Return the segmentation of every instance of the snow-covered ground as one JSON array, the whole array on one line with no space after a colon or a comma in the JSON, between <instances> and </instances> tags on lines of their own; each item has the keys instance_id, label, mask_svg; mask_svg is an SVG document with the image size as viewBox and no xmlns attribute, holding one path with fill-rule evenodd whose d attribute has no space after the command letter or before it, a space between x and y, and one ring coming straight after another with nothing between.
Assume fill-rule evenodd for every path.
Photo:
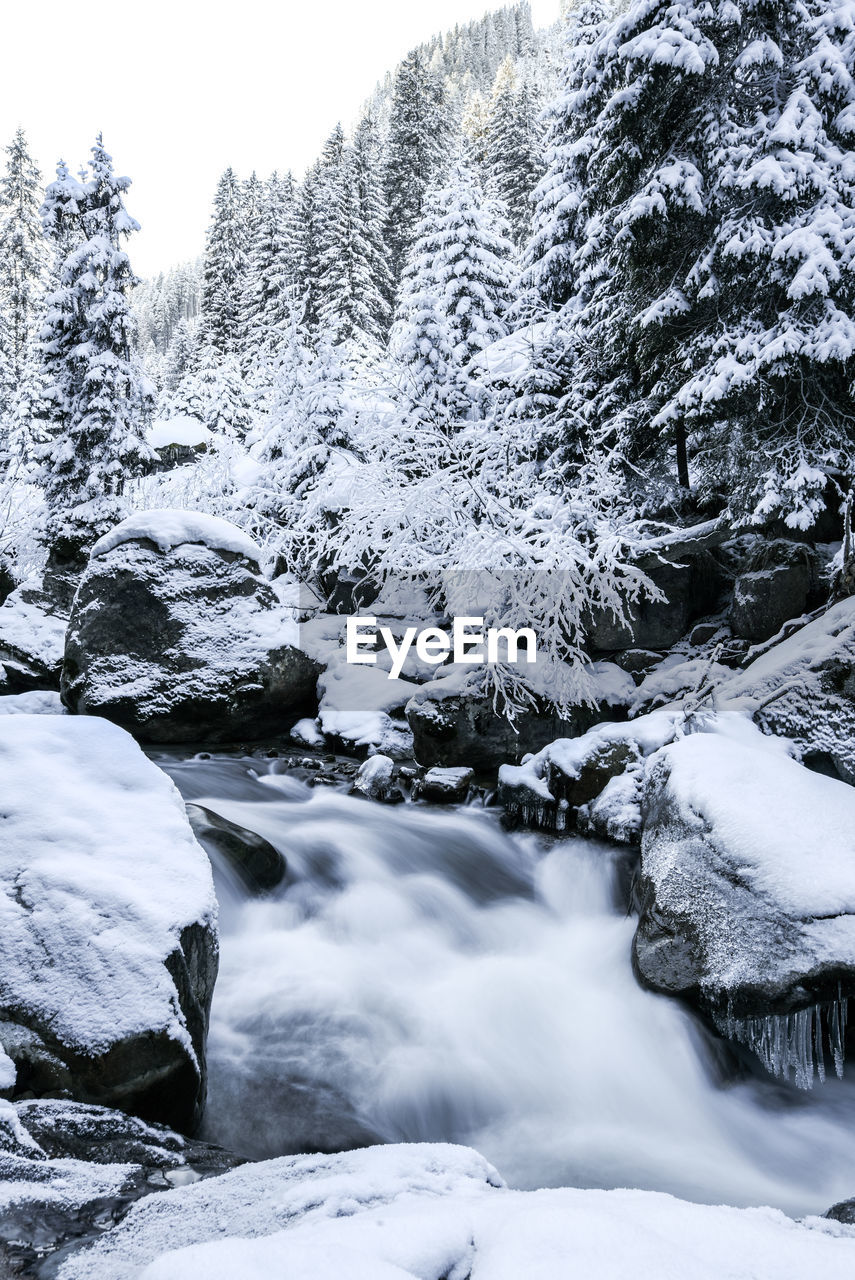
<instances>
[{"instance_id":1,"label":"snow-covered ground","mask_svg":"<svg viewBox=\"0 0 855 1280\"><path fill-rule=\"evenodd\" d=\"M506 1190L494 1168L466 1147L415 1145L371 1149L332 1157L305 1156L239 1168L223 1176L146 1198L132 1207L125 1219L91 1248L72 1255L58 1267L58 1280L183 1280L196 1275L212 1280L266 1280L275 1275L295 1280L542 1280L628 1280L807 1280L850 1280L855 1268L855 1230L817 1217L798 1223L776 1210L696 1205L651 1192L562 1189L527 1193Z\"/></svg>"}]
</instances>

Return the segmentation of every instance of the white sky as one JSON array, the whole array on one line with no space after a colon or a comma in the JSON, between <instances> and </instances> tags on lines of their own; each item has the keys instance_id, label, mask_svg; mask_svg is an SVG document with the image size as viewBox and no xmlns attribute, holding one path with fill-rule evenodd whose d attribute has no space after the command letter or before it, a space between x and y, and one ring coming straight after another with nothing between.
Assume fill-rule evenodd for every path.
<instances>
[{"instance_id":1,"label":"white sky","mask_svg":"<svg viewBox=\"0 0 855 1280\"><path fill-rule=\"evenodd\" d=\"M349 125L378 80L414 46L436 33L501 6L502 0L301 0L146 0L138 7L92 0L83 7L72 0L7 0L3 15L4 60L0 83L0 144L6 145L20 123L47 180L61 156L76 171L100 129L118 170L134 179L127 206L143 227L128 245L136 271L144 276L201 253L215 181L229 163L243 176L291 168L301 176L338 119ZM531 0L536 26L546 25L558 17L559 0Z\"/></svg>"}]
</instances>

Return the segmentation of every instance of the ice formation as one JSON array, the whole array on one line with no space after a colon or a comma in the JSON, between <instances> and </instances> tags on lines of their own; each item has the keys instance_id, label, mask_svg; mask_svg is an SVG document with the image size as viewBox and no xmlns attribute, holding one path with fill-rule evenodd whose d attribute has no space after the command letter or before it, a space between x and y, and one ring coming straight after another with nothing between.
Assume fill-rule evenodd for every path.
<instances>
[{"instance_id":1,"label":"ice formation","mask_svg":"<svg viewBox=\"0 0 855 1280\"><path fill-rule=\"evenodd\" d=\"M774 1014L763 1017L736 1018L731 1015L717 1020L720 1030L730 1039L745 1045L760 1059L767 1071L774 1076L787 1080L792 1076L798 1088L811 1089L816 1078L823 1083L826 1077L826 1055L830 1053L837 1076L842 1079L844 1070L848 999L839 994L837 1000L817 1004L786 1014Z\"/></svg>"}]
</instances>

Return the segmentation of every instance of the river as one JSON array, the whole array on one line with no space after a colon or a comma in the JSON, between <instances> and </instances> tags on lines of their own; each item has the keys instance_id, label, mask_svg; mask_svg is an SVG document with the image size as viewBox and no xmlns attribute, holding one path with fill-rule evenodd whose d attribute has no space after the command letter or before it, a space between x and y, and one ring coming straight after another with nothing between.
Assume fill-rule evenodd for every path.
<instances>
[{"instance_id":1,"label":"river","mask_svg":"<svg viewBox=\"0 0 855 1280\"><path fill-rule=\"evenodd\" d=\"M640 989L629 962L635 922L627 912L627 853L599 843L503 832L495 809L378 805L282 771L279 762L222 757L186 760L159 758L184 795L269 839L287 858L288 876L273 896L250 898L228 867L215 859L222 951L209 1040L209 1103L203 1136L255 1158L384 1142L445 1140L477 1147L514 1187L634 1187L669 1192L698 1202L775 1205L792 1214L820 1212L855 1189L855 1081L832 1079L806 1093L757 1073L738 1071L707 1031L679 1004Z\"/></svg>"}]
</instances>

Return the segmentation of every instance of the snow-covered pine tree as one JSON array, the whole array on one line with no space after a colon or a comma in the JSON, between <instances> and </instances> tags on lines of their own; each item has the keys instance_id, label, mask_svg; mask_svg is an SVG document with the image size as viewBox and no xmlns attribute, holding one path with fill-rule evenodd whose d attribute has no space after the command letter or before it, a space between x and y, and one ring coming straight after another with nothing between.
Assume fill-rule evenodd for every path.
<instances>
[{"instance_id":1,"label":"snow-covered pine tree","mask_svg":"<svg viewBox=\"0 0 855 1280\"><path fill-rule=\"evenodd\" d=\"M320 332L331 343L375 347L383 341L388 323L388 270L385 266L380 235L384 210L376 183L366 134L362 133L359 150L347 143L339 124L324 146L317 178L315 237L317 252L317 271L314 294Z\"/></svg>"},{"instance_id":2,"label":"snow-covered pine tree","mask_svg":"<svg viewBox=\"0 0 855 1280\"><path fill-rule=\"evenodd\" d=\"M404 273L392 345L399 360L406 366L415 385L417 403L438 401L463 412L469 395L464 390L471 360L507 332L504 319L509 303L513 246L507 238L500 212L485 199L469 169L458 163L448 184L431 195Z\"/></svg>"},{"instance_id":3,"label":"snow-covered pine tree","mask_svg":"<svg viewBox=\"0 0 855 1280\"><path fill-rule=\"evenodd\" d=\"M443 299L438 284L429 272L416 270L417 241L402 278L395 320L391 334L391 351L405 372L403 390L416 422L438 424L448 428L457 416L465 411L466 400L453 359L452 343Z\"/></svg>"},{"instance_id":4,"label":"snow-covered pine tree","mask_svg":"<svg viewBox=\"0 0 855 1280\"><path fill-rule=\"evenodd\" d=\"M220 178L214 200L214 206L206 242L201 308L208 341L214 349L224 355L238 351L241 326L241 306L247 262L248 242L246 211L243 187L233 170L229 167Z\"/></svg>"},{"instance_id":5,"label":"snow-covered pine tree","mask_svg":"<svg viewBox=\"0 0 855 1280\"><path fill-rule=\"evenodd\" d=\"M829 472L853 473L853 296L848 254L855 230L855 191L847 159L849 119L854 105L852 11L846 3L667 3L639 0L571 64L573 74L558 109L566 116L542 195L529 275L547 306L564 308L563 396L556 416L574 429L591 428L587 448L602 447L655 505L667 499L674 479L743 520L781 516L795 527L808 527L822 506Z\"/></svg>"},{"instance_id":6,"label":"snow-covered pine tree","mask_svg":"<svg viewBox=\"0 0 855 1280\"><path fill-rule=\"evenodd\" d=\"M308 170L301 186L299 200L299 218L301 227L300 244L300 289L303 311L303 319L307 333L312 334L318 327L318 283L320 274L318 233L320 220L323 212L320 194L321 164L317 160Z\"/></svg>"},{"instance_id":7,"label":"snow-covered pine tree","mask_svg":"<svg viewBox=\"0 0 855 1280\"><path fill-rule=\"evenodd\" d=\"M543 172L543 132L540 120L540 105L537 91L518 75L510 55L500 66L487 113L485 135L484 168L487 190L501 201L506 210L513 240L518 245L522 244L530 232L532 217L532 196Z\"/></svg>"},{"instance_id":8,"label":"snow-covered pine tree","mask_svg":"<svg viewBox=\"0 0 855 1280\"><path fill-rule=\"evenodd\" d=\"M178 324L168 350L164 358L163 377L164 390L169 394L174 393L185 376L194 368L198 350L198 320L190 320L181 318Z\"/></svg>"},{"instance_id":9,"label":"snow-covered pine tree","mask_svg":"<svg viewBox=\"0 0 855 1280\"><path fill-rule=\"evenodd\" d=\"M380 343L385 342L389 332L394 288L386 239L388 213L383 185L383 150L377 122L369 109L362 117L356 129L352 144L352 159L360 212L361 236L364 248L366 273L369 281L369 289L364 301L365 313L365 331L371 340Z\"/></svg>"},{"instance_id":10,"label":"snow-covered pine tree","mask_svg":"<svg viewBox=\"0 0 855 1280\"><path fill-rule=\"evenodd\" d=\"M600 80L590 86L586 79L586 70L593 47L610 24L608 0L581 0L569 20L564 44L565 60L561 89L544 113L546 128L545 158L546 170L534 194L533 233L526 250L523 284L533 289L546 308L557 309L569 300L579 286L574 270L582 222L579 211L587 180L587 155L580 141L598 117Z\"/></svg>"},{"instance_id":11,"label":"snow-covered pine tree","mask_svg":"<svg viewBox=\"0 0 855 1280\"><path fill-rule=\"evenodd\" d=\"M293 308L299 304L299 245L296 228L295 195L291 173L282 178L275 172L265 184L258 201L253 239L249 249L242 315L241 351L244 369L254 385L267 380L267 369L284 340Z\"/></svg>"},{"instance_id":12,"label":"snow-covered pine tree","mask_svg":"<svg viewBox=\"0 0 855 1280\"><path fill-rule=\"evenodd\" d=\"M348 469L354 460L353 415L346 394L346 374L336 348L322 338L315 341L315 352L309 349L306 334L294 323L283 350L276 390L265 437L258 452L260 472L248 498L258 531L272 538L290 568L308 581L318 578L318 540L327 532L331 513L325 505L331 494L333 473L339 468Z\"/></svg>"},{"instance_id":13,"label":"snow-covered pine tree","mask_svg":"<svg viewBox=\"0 0 855 1280\"><path fill-rule=\"evenodd\" d=\"M471 167L483 178L487 159L489 117L488 106L484 96L478 89L473 87L464 97L463 110L461 116L461 128L466 158Z\"/></svg>"},{"instance_id":14,"label":"snow-covered pine tree","mask_svg":"<svg viewBox=\"0 0 855 1280\"><path fill-rule=\"evenodd\" d=\"M855 172L852 162L855 121L855 10L847 0L820 2L743 0L737 53L725 70L732 127L719 161L715 234L694 283L692 305L706 308L706 324L694 331L679 353L691 374L660 411L660 422L683 419L697 440L699 479L704 490L726 502L735 516L761 521L778 516L793 528L808 529L825 505L830 474L850 488L855 478Z\"/></svg>"},{"instance_id":15,"label":"snow-covered pine tree","mask_svg":"<svg viewBox=\"0 0 855 1280\"><path fill-rule=\"evenodd\" d=\"M48 187L42 215L46 230L61 250L70 244L71 251L58 266L56 287L48 296L39 341L48 405L48 442L39 450L40 472L48 513L45 541L60 560L72 559L122 516L121 496L127 480L142 472L155 457L144 441L145 426L153 408L153 389L141 370L134 351L135 326L127 295L135 279L122 241L139 227L125 210L124 199L131 180L116 176L100 135L92 149L89 180L78 184L61 165L56 182Z\"/></svg>"},{"instance_id":16,"label":"snow-covered pine tree","mask_svg":"<svg viewBox=\"0 0 855 1280\"><path fill-rule=\"evenodd\" d=\"M406 58L396 73L390 115L389 138L385 177L385 189L388 208L388 241L394 280L398 280L423 212L427 192L440 171L448 141L446 106L442 84L426 63L421 53L416 51Z\"/></svg>"},{"instance_id":17,"label":"snow-covered pine tree","mask_svg":"<svg viewBox=\"0 0 855 1280\"><path fill-rule=\"evenodd\" d=\"M22 385L30 356L38 310L45 285L47 249L39 213L42 196L42 178L29 152L24 131L19 128L6 151L8 157L5 172L0 180L0 315L3 321L0 336L0 418L6 418L13 406L16 394Z\"/></svg>"},{"instance_id":18,"label":"snow-covered pine tree","mask_svg":"<svg viewBox=\"0 0 855 1280\"><path fill-rule=\"evenodd\" d=\"M677 416L665 422L656 418L678 364L677 348L688 327L698 322L688 298L710 234L717 159L729 128L726 76L720 72L739 30L739 8L725 0L709 4L692 0L636 0L627 13L604 25L602 6L585 4L578 13L565 89L553 109L547 175L538 190L538 206L526 280L534 282L546 307L567 307L566 331L559 324L545 353L560 388L556 409L565 429L568 460L578 461L580 438L589 427L591 435L582 452L605 448L646 497L660 501L690 487L685 422Z\"/></svg>"},{"instance_id":19,"label":"snow-covered pine tree","mask_svg":"<svg viewBox=\"0 0 855 1280\"><path fill-rule=\"evenodd\" d=\"M186 415L197 419L216 436L243 440L254 422L247 400L246 380L236 353L222 354L209 343L201 347L174 391L169 395L167 409L170 416Z\"/></svg>"}]
</instances>

